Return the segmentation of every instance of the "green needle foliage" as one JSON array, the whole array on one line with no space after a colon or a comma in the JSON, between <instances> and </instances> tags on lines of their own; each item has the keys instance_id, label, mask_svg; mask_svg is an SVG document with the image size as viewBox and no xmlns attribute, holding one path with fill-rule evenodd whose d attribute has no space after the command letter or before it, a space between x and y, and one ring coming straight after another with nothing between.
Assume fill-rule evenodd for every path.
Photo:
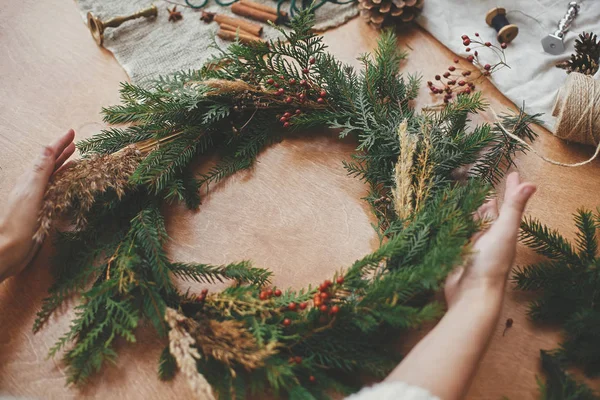
<instances>
[{"instance_id":1,"label":"green needle foliage","mask_svg":"<svg viewBox=\"0 0 600 400\"><path fill-rule=\"evenodd\" d=\"M600 399L591 389L584 384L579 383L563 370L560 361L549 353L542 350L541 353L542 366L548 378L546 385L538 379L538 383L540 390L540 400L596 400Z\"/></svg>"},{"instance_id":2,"label":"green needle foliage","mask_svg":"<svg viewBox=\"0 0 600 400\"><path fill-rule=\"evenodd\" d=\"M551 229L534 219L525 220L521 226L521 238L524 243L546 258L543 262L518 268L514 277L518 289L538 291L541 296L530 304L529 314L532 320L560 325L564 332L564 339L559 348L553 352L553 356L562 363L579 367L589 376L597 376L600 372L600 345L597 340L600 336L600 283L598 271L600 266L596 233L600 223L600 213L581 209L573 216L578 233L574 244L565 239L558 231Z\"/></svg>"},{"instance_id":3,"label":"green needle foliage","mask_svg":"<svg viewBox=\"0 0 600 400\"><path fill-rule=\"evenodd\" d=\"M282 32L284 40L269 43L235 44L198 71L176 73L146 87L124 84L121 90L122 104L104 109L105 121L129 126L111 128L78 144L84 159L57 177L47 196L48 220L67 210L78 216L78 230L58 235L55 281L33 327L37 332L52 313L74 293L82 296L70 329L52 350L51 356L66 348L64 357L70 382L83 383L107 362L115 362L114 344L118 337L134 343L136 327L148 320L160 336L170 335L170 346L159 359L160 379L171 379L182 361L178 336L189 335L195 344L190 357L221 399L238 398L268 390L290 399L322 399L330 389L348 393L356 389L356 373L384 376L400 358L390 350L390 343L397 341L398 333L440 316L443 307L430 301L449 271L467 255L469 239L480 227L471 217L522 147L505 135L499 126L471 126L469 117L487 106L478 95L463 95L441 112L419 114L410 106L419 88L419 79L398 73L405 53L398 50L395 35L385 32L373 54L363 56L360 73L326 53L322 38L311 32L312 14L303 11L292 23L293 32ZM162 215L163 205L180 202L193 209L200 207L200 192L242 169L250 168L261 150L290 133L314 127L337 128L340 137L353 136L358 150L345 165L349 173L367 183L367 199L375 215L382 246L317 287L281 290L270 286L271 273L245 262L221 266L175 262L164 250L169 239ZM233 285L219 293L181 293L174 279L201 282L229 281ZM529 126L536 118L520 112L501 121L519 137L535 138ZM202 176L193 175L193 159L209 154L219 161ZM111 174L124 162L139 164L124 183ZM470 168L471 172L457 177L456 171Z\"/></svg>"}]
</instances>

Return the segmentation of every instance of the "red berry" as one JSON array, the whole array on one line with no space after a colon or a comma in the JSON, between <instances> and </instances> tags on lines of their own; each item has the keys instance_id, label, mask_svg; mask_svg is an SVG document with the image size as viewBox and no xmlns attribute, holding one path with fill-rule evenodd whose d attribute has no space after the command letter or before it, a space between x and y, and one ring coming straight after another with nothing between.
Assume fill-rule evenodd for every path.
<instances>
[{"instance_id":1,"label":"red berry","mask_svg":"<svg viewBox=\"0 0 600 400\"><path fill-rule=\"evenodd\" d=\"M287 118L284 116L280 118L280 122L283 123L287 122Z\"/></svg>"},{"instance_id":2,"label":"red berry","mask_svg":"<svg viewBox=\"0 0 600 400\"><path fill-rule=\"evenodd\" d=\"M301 358L303 357L297 356L293 358L295 359L294 360L297 364L301 364L303 359Z\"/></svg>"},{"instance_id":3,"label":"red berry","mask_svg":"<svg viewBox=\"0 0 600 400\"><path fill-rule=\"evenodd\" d=\"M327 292L321 292L320 294L320 298L323 300L327 300L329 296Z\"/></svg>"},{"instance_id":4,"label":"red berry","mask_svg":"<svg viewBox=\"0 0 600 400\"><path fill-rule=\"evenodd\" d=\"M468 76L472 73L469 71L463 71L462 74L464 76Z\"/></svg>"},{"instance_id":5,"label":"red berry","mask_svg":"<svg viewBox=\"0 0 600 400\"><path fill-rule=\"evenodd\" d=\"M302 302L301 304L300 302L299 308L302 310L306 309L308 305L306 302Z\"/></svg>"},{"instance_id":6,"label":"red berry","mask_svg":"<svg viewBox=\"0 0 600 400\"><path fill-rule=\"evenodd\" d=\"M336 282L340 285L342 285L344 282L344 278L345 277L341 276L337 278Z\"/></svg>"},{"instance_id":7,"label":"red berry","mask_svg":"<svg viewBox=\"0 0 600 400\"><path fill-rule=\"evenodd\" d=\"M340 308L339 306L335 305L333 307L332 305L330 312L331 314L335 314L339 312Z\"/></svg>"},{"instance_id":8,"label":"red berry","mask_svg":"<svg viewBox=\"0 0 600 400\"><path fill-rule=\"evenodd\" d=\"M292 116L293 115L289 112L285 112L287 113L284 113L283 117L288 118Z\"/></svg>"},{"instance_id":9,"label":"red berry","mask_svg":"<svg viewBox=\"0 0 600 400\"><path fill-rule=\"evenodd\" d=\"M293 85L296 84L296 79L293 79L293 78L289 80L289 84Z\"/></svg>"},{"instance_id":10,"label":"red berry","mask_svg":"<svg viewBox=\"0 0 600 400\"><path fill-rule=\"evenodd\" d=\"M298 95L298 97L300 100L304 100L306 96L304 95L306 94L302 93Z\"/></svg>"},{"instance_id":11,"label":"red berry","mask_svg":"<svg viewBox=\"0 0 600 400\"><path fill-rule=\"evenodd\" d=\"M292 364L295 362L294 359L294 357L290 357L288 360L289 363Z\"/></svg>"},{"instance_id":12,"label":"red berry","mask_svg":"<svg viewBox=\"0 0 600 400\"><path fill-rule=\"evenodd\" d=\"M324 103L324 99L320 97L317 99L317 103L322 104Z\"/></svg>"},{"instance_id":13,"label":"red berry","mask_svg":"<svg viewBox=\"0 0 600 400\"><path fill-rule=\"evenodd\" d=\"M208 289L204 288L205 289L202 289L201 293L205 295L208 293Z\"/></svg>"},{"instance_id":14,"label":"red berry","mask_svg":"<svg viewBox=\"0 0 600 400\"><path fill-rule=\"evenodd\" d=\"M284 79L286 78L282 75L280 75L279 78L283 80Z\"/></svg>"},{"instance_id":15,"label":"red berry","mask_svg":"<svg viewBox=\"0 0 600 400\"><path fill-rule=\"evenodd\" d=\"M431 87L433 84L431 81L427 81L427 85Z\"/></svg>"},{"instance_id":16,"label":"red berry","mask_svg":"<svg viewBox=\"0 0 600 400\"><path fill-rule=\"evenodd\" d=\"M452 89L449 87L448 87L444 90L447 94L451 94L452 93Z\"/></svg>"},{"instance_id":17,"label":"red berry","mask_svg":"<svg viewBox=\"0 0 600 400\"><path fill-rule=\"evenodd\" d=\"M443 102L444 100L444 103L449 103L449 99L448 98L444 98Z\"/></svg>"},{"instance_id":18,"label":"red berry","mask_svg":"<svg viewBox=\"0 0 600 400\"><path fill-rule=\"evenodd\" d=\"M268 289L266 292L269 297L271 297L273 295L273 291L272 289Z\"/></svg>"},{"instance_id":19,"label":"red berry","mask_svg":"<svg viewBox=\"0 0 600 400\"><path fill-rule=\"evenodd\" d=\"M470 47L466 47L465 50L466 52L470 52L471 50L471 48Z\"/></svg>"},{"instance_id":20,"label":"red berry","mask_svg":"<svg viewBox=\"0 0 600 400\"><path fill-rule=\"evenodd\" d=\"M455 67L451 65L452 66L449 66L448 70L452 72L453 70L454 72L456 68Z\"/></svg>"},{"instance_id":21,"label":"red berry","mask_svg":"<svg viewBox=\"0 0 600 400\"><path fill-rule=\"evenodd\" d=\"M491 42L485 42L485 44L484 42L485 46L490 47L492 45Z\"/></svg>"},{"instance_id":22,"label":"red berry","mask_svg":"<svg viewBox=\"0 0 600 400\"><path fill-rule=\"evenodd\" d=\"M478 55L478 51L475 51L474 54L475 57L479 56Z\"/></svg>"},{"instance_id":23,"label":"red berry","mask_svg":"<svg viewBox=\"0 0 600 400\"><path fill-rule=\"evenodd\" d=\"M466 88L464 91L464 93L469 94L471 93L471 89L470 88Z\"/></svg>"},{"instance_id":24,"label":"red berry","mask_svg":"<svg viewBox=\"0 0 600 400\"><path fill-rule=\"evenodd\" d=\"M285 100L285 102L289 104L290 103L293 101L292 97L290 97L288 96Z\"/></svg>"},{"instance_id":25,"label":"red berry","mask_svg":"<svg viewBox=\"0 0 600 400\"><path fill-rule=\"evenodd\" d=\"M309 69L307 68L305 68L302 70L303 74L308 74L309 73Z\"/></svg>"},{"instance_id":26,"label":"red berry","mask_svg":"<svg viewBox=\"0 0 600 400\"><path fill-rule=\"evenodd\" d=\"M501 43L501 47L502 49L506 49L507 47L507 43Z\"/></svg>"},{"instance_id":27,"label":"red berry","mask_svg":"<svg viewBox=\"0 0 600 400\"><path fill-rule=\"evenodd\" d=\"M291 320L287 318L283 320L283 325L286 326L286 327L291 325Z\"/></svg>"},{"instance_id":28,"label":"red berry","mask_svg":"<svg viewBox=\"0 0 600 400\"><path fill-rule=\"evenodd\" d=\"M262 300L266 300L268 297L267 293L263 291L259 295L259 299Z\"/></svg>"},{"instance_id":29,"label":"red berry","mask_svg":"<svg viewBox=\"0 0 600 400\"><path fill-rule=\"evenodd\" d=\"M282 291L280 289L276 289L274 292L274 294L276 297L280 297L282 295Z\"/></svg>"},{"instance_id":30,"label":"red berry","mask_svg":"<svg viewBox=\"0 0 600 400\"><path fill-rule=\"evenodd\" d=\"M435 78L436 80L440 80L441 79L440 75L436 75Z\"/></svg>"},{"instance_id":31,"label":"red berry","mask_svg":"<svg viewBox=\"0 0 600 400\"><path fill-rule=\"evenodd\" d=\"M200 295L195 299L199 302L203 302L205 300L205 296L201 295Z\"/></svg>"},{"instance_id":32,"label":"red berry","mask_svg":"<svg viewBox=\"0 0 600 400\"><path fill-rule=\"evenodd\" d=\"M324 313L325 313L329 310L328 309L327 305L324 304L320 306L320 311Z\"/></svg>"},{"instance_id":33,"label":"red berry","mask_svg":"<svg viewBox=\"0 0 600 400\"><path fill-rule=\"evenodd\" d=\"M310 377L309 375L309 380L311 383L315 383L316 382L316 378L315 377L311 375Z\"/></svg>"},{"instance_id":34,"label":"red berry","mask_svg":"<svg viewBox=\"0 0 600 400\"><path fill-rule=\"evenodd\" d=\"M279 83L275 83L273 86L276 88L279 88L280 87Z\"/></svg>"},{"instance_id":35,"label":"red berry","mask_svg":"<svg viewBox=\"0 0 600 400\"><path fill-rule=\"evenodd\" d=\"M322 283L324 283L325 287L329 287L332 286L332 281L330 280L326 280Z\"/></svg>"},{"instance_id":36,"label":"red berry","mask_svg":"<svg viewBox=\"0 0 600 400\"><path fill-rule=\"evenodd\" d=\"M272 85L273 85L274 81L274 79L270 78L267 80L267 84Z\"/></svg>"},{"instance_id":37,"label":"red berry","mask_svg":"<svg viewBox=\"0 0 600 400\"><path fill-rule=\"evenodd\" d=\"M447 84L451 86L456 84L456 80L451 80L450 82L449 80Z\"/></svg>"},{"instance_id":38,"label":"red berry","mask_svg":"<svg viewBox=\"0 0 600 400\"><path fill-rule=\"evenodd\" d=\"M474 60L474 59L473 55L469 55L467 58L467 59L469 62L473 62Z\"/></svg>"},{"instance_id":39,"label":"red berry","mask_svg":"<svg viewBox=\"0 0 600 400\"><path fill-rule=\"evenodd\" d=\"M297 109L295 112L296 115L299 115L303 112L299 109Z\"/></svg>"},{"instance_id":40,"label":"red berry","mask_svg":"<svg viewBox=\"0 0 600 400\"><path fill-rule=\"evenodd\" d=\"M446 78L448 78L450 75L450 73L448 72L446 72L442 75Z\"/></svg>"},{"instance_id":41,"label":"red berry","mask_svg":"<svg viewBox=\"0 0 600 400\"><path fill-rule=\"evenodd\" d=\"M467 83L463 80L462 80L458 82L458 83L459 86L463 86Z\"/></svg>"},{"instance_id":42,"label":"red berry","mask_svg":"<svg viewBox=\"0 0 600 400\"><path fill-rule=\"evenodd\" d=\"M282 88L281 88L277 90L276 94L278 95L282 95L284 93L284 89Z\"/></svg>"},{"instance_id":43,"label":"red berry","mask_svg":"<svg viewBox=\"0 0 600 400\"><path fill-rule=\"evenodd\" d=\"M326 97L327 96L327 92L325 90L321 90L319 94L321 98L322 97Z\"/></svg>"},{"instance_id":44,"label":"red berry","mask_svg":"<svg viewBox=\"0 0 600 400\"><path fill-rule=\"evenodd\" d=\"M314 57L312 57L309 59L309 63L311 64L315 64L316 61Z\"/></svg>"},{"instance_id":45,"label":"red berry","mask_svg":"<svg viewBox=\"0 0 600 400\"><path fill-rule=\"evenodd\" d=\"M479 32L478 34L476 31L475 36L479 37Z\"/></svg>"},{"instance_id":46,"label":"red berry","mask_svg":"<svg viewBox=\"0 0 600 400\"><path fill-rule=\"evenodd\" d=\"M292 302L288 305L288 309L291 311L296 311L297 308L297 304L293 302Z\"/></svg>"},{"instance_id":47,"label":"red berry","mask_svg":"<svg viewBox=\"0 0 600 400\"><path fill-rule=\"evenodd\" d=\"M485 76L490 76L491 75L489 71L486 71L482 74Z\"/></svg>"},{"instance_id":48,"label":"red berry","mask_svg":"<svg viewBox=\"0 0 600 400\"><path fill-rule=\"evenodd\" d=\"M459 59L457 58L455 58L454 61L454 63L459 63Z\"/></svg>"},{"instance_id":49,"label":"red berry","mask_svg":"<svg viewBox=\"0 0 600 400\"><path fill-rule=\"evenodd\" d=\"M327 286L323 283L319 285L319 291L322 292L326 291L327 290ZM315 295L318 296L318 295L319 294Z\"/></svg>"},{"instance_id":50,"label":"red berry","mask_svg":"<svg viewBox=\"0 0 600 400\"><path fill-rule=\"evenodd\" d=\"M289 122L285 122L283 125L284 128L289 128L290 124Z\"/></svg>"},{"instance_id":51,"label":"red berry","mask_svg":"<svg viewBox=\"0 0 600 400\"><path fill-rule=\"evenodd\" d=\"M461 39L465 40L468 39L468 35L464 34L461 36Z\"/></svg>"},{"instance_id":52,"label":"red berry","mask_svg":"<svg viewBox=\"0 0 600 400\"><path fill-rule=\"evenodd\" d=\"M300 83L300 85L304 86L307 85L307 81L305 80L301 80Z\"/></svg>"},{"instance_id":53,"label":"red berry","mask_svg":"<svg viewBox=\"0 0 600 400\"><path fill-rule=\"evenodd\" d=\"M491 65L489 64L485 64L484 68L487 72L488 71L491 69Z\"/></svg>"},{"instance_id":54,"label":"red berry","mask_svg":"<svg viewBox=\"0 0 600 400\"><path fill-rule=\"evenodd\" d=\"M470 39L467 38L463 40L463 45L466 46L470 45L471 42Z\"/></svg>"}]
</instances>

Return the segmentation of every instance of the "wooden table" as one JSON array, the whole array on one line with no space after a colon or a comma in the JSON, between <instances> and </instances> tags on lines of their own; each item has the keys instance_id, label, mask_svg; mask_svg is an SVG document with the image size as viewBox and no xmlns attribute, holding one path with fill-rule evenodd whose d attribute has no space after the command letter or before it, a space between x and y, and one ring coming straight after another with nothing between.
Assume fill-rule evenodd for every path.
<instances>
[{"instance_id":1,"label":"wooden table","mask_svg":"<svg viewBox=\"0 0 600 400\"><path fill-rule=\"evenodd\" d=\"M275 272L275 284L283 286L302 286L331 276L332 272L375 249L377 242L368 208L360 199L367 191L360 181L347 177L340 161L348 159L354 147L353 142L337 140L330 132L303 138L292 138L265 150L253 171L239 174L214 188L197 214L179 208L168 215L168 229L173 239L169 250L175 259L222 263L248 259ZM99 113L101 107L117 103L119 82L127 80L127 76L109 52L98 48L89 34L75 4L68 0L26 0L2 5L0 9L0 198L4 198L21 172L43 145L73 126L79 139L88 137L103 127ZM46 360L47 350L66 329L73 314L71 306L58 313L40 333L32 335L31 328L38 307L51 281L48 269L52 249L46 244L31 267L20 276L4 282L0 289L0 394L45 398L93 397L98 398L189 398L190 392L182 378L170 383L159 382L156 375L157 359L162 346L150 329L140 329L137 345L120 345L118 364L105 369L83 389L65 388L63 368L58 360ZM533 326L526 318L526 295L508 290L506 304L491 345L469 394L468 399L497 399L504 395L512 399L537 398L535 376L539 373L539 348L553 348L559 338L557 330ZM532 155L520 155L515 162L524 177L540 187L527 212L567 234L574 232L571 215L579 206L594 207L599 204L594 188L600 187L599 161L575 170L547 165ZM426 32L416 27L400 32L400 44L411 52L404 70L421 73L426 80L448 66L454 56ZM378 34L359 20L353 21L324 35L331 51L342 60L358 66L356 57L374 47ZM535 146L543 153L558 160L580 160L590 155L590 148L566 145L540 129L541 135ZM482 89L496 111L511 105L490 83ZM520 245L517 262L526 263L536 260L531 252ZM502 337L504 319L514 319L514 326ZM428 104L431 100L424 87L418 105Z\"/></svg>"}]
</instances>

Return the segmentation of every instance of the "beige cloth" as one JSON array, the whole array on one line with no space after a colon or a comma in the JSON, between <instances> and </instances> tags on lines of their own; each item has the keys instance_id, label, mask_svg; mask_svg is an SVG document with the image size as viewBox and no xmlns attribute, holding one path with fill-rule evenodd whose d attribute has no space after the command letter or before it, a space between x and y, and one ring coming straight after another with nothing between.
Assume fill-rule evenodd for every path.
<instances>
[{"instance_id":1,"label":"beige cloth","mask_svg":"<svg viewBox=\"0 0 600 400\"><path fill-rule=\"evenodd\" d=\"M377 384L371 387L364 388L359 392L346 398L345 400L440 400L439 398L430 394L427 390L417 387L411 386L402 382L386 382Z\"/></svg>"},{"instance_id":2,"label":"beige cloth","mask_svg":"<svg viewBox=\"0 0 600 400\"><path fill-rule=\"evenodd\" d=\"M179 6L177 10L182 12L183 20L169 23L167 7L172 8L173 4L158 0L154 2L158 9L157 19L140 19L129 21L116 28L108 28L105 32L104 47L111 51L135 84L177 71L199 69L207 59L219 51L212 47L216 44L217 48L226 48L230 43L215 37L218 27L216 22L208 24L200 21L201 11ZM89 10L102 19L131 14L150 5L153 0L77 0L84 21ZM337 26L356 16L358 11L356 4L341 5L328 3L316 10L316 30L323 30ZM216 4L214 0L210 0L203 10L230 15L233 15L228 7L222 7ZM274 39L281 34L275 29L264 24L263 39ZM272 0L253 0L260 3L276 6L276 2ZM90 35L90 46L94 42ZM283 5L289 7L289 2ZM178 1L184 4L184 0Z\"/></svg>"}]
</instances>

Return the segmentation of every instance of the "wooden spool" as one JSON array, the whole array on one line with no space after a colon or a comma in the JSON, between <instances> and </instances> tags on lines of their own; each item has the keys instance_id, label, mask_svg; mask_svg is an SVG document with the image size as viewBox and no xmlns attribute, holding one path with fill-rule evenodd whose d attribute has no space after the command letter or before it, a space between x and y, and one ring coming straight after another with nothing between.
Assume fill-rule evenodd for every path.
<instances>
[{"instance_id":1,"label":"wooden spool","mask_svg":"<svg viewBox=\"0 0 600 400\"><path fill-rule=\"evenodd\" d=\"M498 7L494 8L487 12L486 17L486 23L497 31L497 38L498 42L503 43L510 43L518 34L519 30L518 26L514 24L510 24L506 17L506 9Z\"/></svg>"}]
</instances>

